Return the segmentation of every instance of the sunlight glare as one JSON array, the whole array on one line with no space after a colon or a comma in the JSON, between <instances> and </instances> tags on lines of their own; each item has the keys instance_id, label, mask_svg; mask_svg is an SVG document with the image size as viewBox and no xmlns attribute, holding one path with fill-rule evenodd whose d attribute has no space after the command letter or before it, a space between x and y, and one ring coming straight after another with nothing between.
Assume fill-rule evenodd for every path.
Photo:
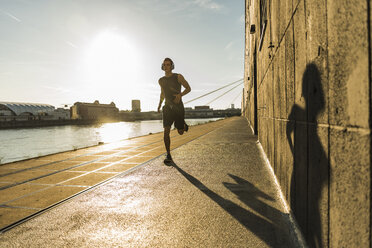
<instances>
[{"instance_id":1,"label":"sunlight glare","mask_svg":"<svg viewBox=\"0 0 372 248\"><path fill-rule=\"evenodd\" d=\"M101 126L97 131L98 132L101 139L99 139L105 143L116 142L120 140L129 138L129 136L132 130L131 129L131 125L126 125L120 122L118 123L106 123ZM120 135L117 134L120 133Z\"/></svg>"},{"instance_id":2,"label":"sunlight glare","mask_svg":"<svg viewBox=\"0 0 372 248\"><path fill-rule=\"evenodd\" d=\"M122 34L111 31L104 31L96 36L86 51L84 59L84 76L87 83L96 90L107 89L122 89L123 85L130 83L136 79L138 67L137 60L138 55L135 47L129 39Z\"/></svg>"}]
</instances>

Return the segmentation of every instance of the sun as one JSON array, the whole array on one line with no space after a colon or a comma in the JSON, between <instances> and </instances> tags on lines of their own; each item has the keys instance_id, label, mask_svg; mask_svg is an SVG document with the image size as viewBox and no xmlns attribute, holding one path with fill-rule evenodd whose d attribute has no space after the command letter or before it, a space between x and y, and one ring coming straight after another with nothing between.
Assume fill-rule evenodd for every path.
<instances>
[{"instance_id":1,"label":"sun","mask_svg":"<svg viewBox=\"0 0 372 248\"><path fill-rule=\"evenodd\" d=\"M135 46L127 37L120 33L109 30L99 33L92 41L86 50L83 63L84 77L85 81L92 87L97 90L106 89L120 89L124 84L131 83L136 79L138 71L138 55Z\"/></svg>"}]
</instances>

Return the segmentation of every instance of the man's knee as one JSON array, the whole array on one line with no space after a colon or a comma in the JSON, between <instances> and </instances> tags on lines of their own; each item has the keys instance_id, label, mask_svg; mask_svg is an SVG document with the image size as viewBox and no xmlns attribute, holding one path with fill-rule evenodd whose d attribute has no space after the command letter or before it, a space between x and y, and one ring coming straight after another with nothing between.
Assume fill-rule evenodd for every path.
<instances>
[{"instance_id":1,"label":"man's knee","mask_svg":"<svg viewBox=\"0 0 372 248\"><path fill-rule=\"evenodd\" d=\"M181 135L183 135L184 131L183 129L178 129L178 133Z\"/></svg>"},{"instance_id":2,"label":"man's knee","mask_svg":"<svg viewBox=\"0 0 372 248\"><path fill-rule=\"evenodd\" d=\"M164 130L164 136L169 136L170 132L171 127L170 129L170 127L165 127Z\"/></svg>"}]
</instances>

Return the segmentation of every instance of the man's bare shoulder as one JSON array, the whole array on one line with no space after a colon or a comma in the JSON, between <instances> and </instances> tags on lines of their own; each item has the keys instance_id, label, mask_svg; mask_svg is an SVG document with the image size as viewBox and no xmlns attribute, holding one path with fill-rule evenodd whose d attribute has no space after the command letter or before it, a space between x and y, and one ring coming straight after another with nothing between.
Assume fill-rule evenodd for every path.
<instances>
[{"instance_id":1,"label":"man's bare shoulder","mask_svg":"<svg viewBox=\"0 0 372 248\"><path fill-rule=\"evenodd\" d=\"M160 78L159 77L158 83L161 84L162 84L164 80L164 76Z\"/></svg>"}]
</instances>

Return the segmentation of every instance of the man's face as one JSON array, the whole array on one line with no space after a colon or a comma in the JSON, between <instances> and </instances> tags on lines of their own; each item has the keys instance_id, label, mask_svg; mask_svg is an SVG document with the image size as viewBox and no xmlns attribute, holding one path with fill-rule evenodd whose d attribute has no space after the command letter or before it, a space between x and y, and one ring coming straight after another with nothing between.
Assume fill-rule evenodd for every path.
<instances>
[{"instance_id":1,"label":"man's face","mask_svg":"<svg viewBox=\"0 0 372 248\"><path fill-rule=\"evenodd\" d=\"M172 71L171 70L171 62L169 61L164 61L163 63L163 67L166 72Z\"/></svg>"}]
</instances>

